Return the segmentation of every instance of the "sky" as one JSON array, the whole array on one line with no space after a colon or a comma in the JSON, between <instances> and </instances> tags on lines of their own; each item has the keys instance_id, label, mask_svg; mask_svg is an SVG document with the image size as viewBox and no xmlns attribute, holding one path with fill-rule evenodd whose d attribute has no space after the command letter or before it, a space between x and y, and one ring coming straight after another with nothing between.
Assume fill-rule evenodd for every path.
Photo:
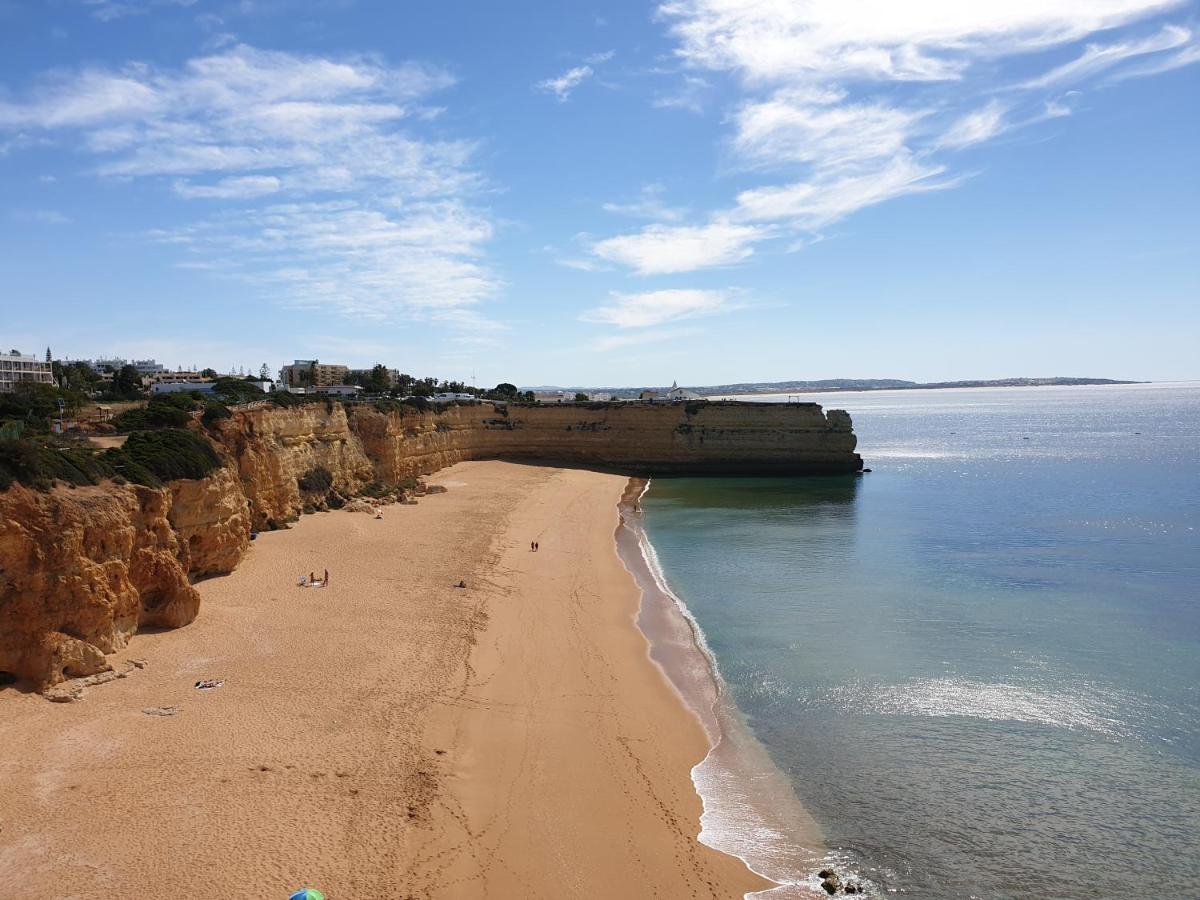
<instances>
[{"instance_id":1,"label":"sky","mask_svg":"<svg viewBox=\"0 0 1200 900\"><path fill-rule=\"evenodd\" d=\"M310 0L0 0L0 343L56 358L118 356L250 372L301 357L493 384L627 386L855 377L930 380L1060 375L1160 380L1200 379L1200 5L1172 0L686 0L612 3Z\"/></svg>"}]
</instances>

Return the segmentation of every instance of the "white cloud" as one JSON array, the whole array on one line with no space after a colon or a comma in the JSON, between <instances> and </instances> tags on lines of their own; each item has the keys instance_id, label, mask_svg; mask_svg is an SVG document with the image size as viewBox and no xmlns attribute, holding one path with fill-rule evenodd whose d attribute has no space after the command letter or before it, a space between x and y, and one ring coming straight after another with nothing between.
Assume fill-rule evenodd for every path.
<instances>
[{"instance_id":1,"label":"white cloud","mask_svg":"<svg viewBox=\"0 0 1200 900\"><path fill-rule=\"evenodd\" d=\"M937 158L940 152L981 144L1011 130L1071 113L1065 97L1015 98L1000 74L1007 58L1059 50L1098 32L1113 30L1180 7L1184 0L910 0L864 0L849 5L835 0L667 0L657 10L678 42L674 53L693 79L697 70L728 74L742 94L730 117L729 170L739 175L772 173L773 182L741 190L734 206L712 211L708 225L690 227L658 225L594 242L592 253L642 274L686 271L746 259L757 243L777 237L789 237L792 247L804 244L802 234L826 227L866 207L901 196L952 187L964 181ZM1191 31L1170 25L1150 39L1090 48L1079 58L1022 87L1046 87L1091 76L1122 59L1174 50L1177 56L1155 60L1160 70L1190 63Z\"/></svg>"},{"instance_id":2,"label":"white cloud","mask_svg":"<svg viewBox=\"0 0 1200 900\"><path fill-rule=\"evenodd\" d=\"M83 4L92 10L91 14L94 18L106 22L129 16L145 14L155 7L173 6L180 7L189 7L195 4L198 0L83 0Z\"/></svg>"},{"instance_id":3,"label":"white cloud","mask_svg":"<svg viewBox=\"0 0 1200 900\"><path fill-rule=\"evenodd\" d=\"M735 148L743 158L757 165L776 167L792 163L803 163L823 167L844 167L865 161L890 158L904 151L908 141L929 111L898 108L881 102L852 103L846 101L845 91L824 89L789 88L777 91L764 100L745 103L736 114Z\"/></svg>"},{"instance_id":4,"label":"white cloud","mask_svg":"<svg viewBox=\"0 0 1200 900\"><path fill-rule=\"evenodd\" d=\"M1027 88L1041 88L1078 82L1110 68L1128 59L1174 49L1191 43L1193 36L1190 30L1180 26L1166 25L1153 37L1136 41L1123 41L1105 45L1089 44L1080 56L1054 69L1039 77L1026 82L1021 86Z\"/></svg>"},{"instance_id":5,"label":"white cloud","mask_svg":"<svg viewBox=\"0 0 1200 900\"><path fill-rule=\"evenodd\" d=\"M720 221L701 226L673 226L651 225L636 233L604 239L593 244L590 250L600 258L627 266L644 275L687 272L702 268L732 264L745 259L753 253L752 244L765 238L768 232L763 227Z\"/></svg>"},{"instance_id":6,"label":"white cloud","mask_svg":"<svg viewBox=\"0 0 1200 900\"><path fill-rule=\"evenodd\" d=\"M541 90L554 94L560 103L566 102L573 90L587 78L594 74L593 68L587 64L569 69L559 77L548 79L538 82L537 87Z\"/></svg>"},{"instance_id":7,"label":"white cloud","mask_svg":"<svg viewBox=\"0 0 1200 900\"><path fill-rule=\"evenodd\" d=\"M996 100L992 100L981 109L971 112L956 120L940 139L940 145L948 148L957 149L963 148L989 140L1005 130L1007 107Z\"/></svg>"},{"instance_id":8,"label":"white cloud","mask_svg":"<svg viewBox=\"0 0 1200 900\"><path fill-rule=\"evenodd\" d=\"M50 209L38 209L36 210L17 210L12 213L12 218L17 221L48 225L64 225L69 224L74 220L59 211Z\"/></svg>"},{"instance_id":9,"label":"white cloud","mask_svg":"<svg viewBox=\"0 0 1200 900\"><path fill-rule=\"evenodd\" d=\"M626 203L605 202L602 206L604 211L619 215L665 221L677 221L683 218L687 210L668 206L662 201L663 188L662 184L650 184L642 187L636 200Z\"/></svg>"},{"instance_id":10,"label":"white cloud","mask_svg":"<svg viewBox=\"0 0 1200 900\"><path fill-rule=\"evenodd\" d=\"M737 71L748 83L787 83L796 80L840 80L919 81L960 79L976 60L1035 51L1064 44L1183 5L1183 0L956 0L862 0L851 5L831 0L793 0L789 2L763 2L759 0L668 0L659 10L679 40L678 56L699 68Z\"/></svg>"},{"instance_id":11,"label":"white cloud","mask_svg":"<svg viewBox=\"0 0 1200 900\"><path fill-rule=\"evenodd\" d=\"M594 66L601 65L611 60L615 55L615 51L611 50L590 55L586 58L585 64L571 68L556 78L549 78L537 83L536 89L553 94L560 103L565 103L573 92L581 83L595 74Z\"/></svg>"},{"instance_id":12,"label":"white cloud","mask_svg":"<svg viewBox=\"0 0 1200 900\"><path fill-rule=\"evenodd\" d=\"M737 308L731 293L727 291L687 289L670 289L657 291L630 294L613 292L611 304L587 311L580 317L587 322L614 325L621 328L643 328L670 322L727 312Z\"/></svg>"},{"instance_id":13,"label":"white cloud","mask_svg":"<svg viewBox=\"0 0 1200 900\"><path fill-rule=\"evenodd\" d=\"M92 172L102 177L169 179L176 196L209 202L218 210L189 225L158 230L153 239L191 252L193 264L213 263L284 303L316 305L370 318L415 317L478 330L485 319L469 307L497 294L500 284L481 259L493 231L489 217L470 203L484 182L471 167L473 145L467 141L424 138L426 97L453 84L453 78L441 70L411 63L392 67L367 56L337 59L264 51L241 45L166 70L140 63L48 75L20 96L0 100L0 129L68 141L94 162ZM236 204L236 212L222 212L225 203Z\"/></svg>"},{"instance_id":14,"label":"white cloud","mask_svg":"<svg viewBox=\"0 0 1200 900\"><path fill-rule=\"evenodd\" d=\"M212 185L199 185L181 181L174 182L174 190L179 196L187 198L226 199L258 197L279 191L281 184L279 179L273 176L241 176L224 178Z\"/></svg>"},{"instance_id":15,"label":"white cloud","mask_svg":"<svg viewBox=\"0 0 1200 900\"><path fill-rule=\"evenodd\" d=\"M790 222L802 229L817 230L835 222L858 210L903 195L951 187L958 182L953 179L938 179L945 171L944 167L927 165L906 156L898 156L883 167L862 172L749 190L738 195L734 214L740 220L754 222Z\"/></svg>"},{"instance_id":16,"label":"white cloud","mask_svg":"<svg viewBox=\"0 0 1200 900\"><path fill-rule=\"evenodd\" d=\"M485 327L486 321L469 307L496 294L499 284L479 260L493 232L488 220L454 200L407 203L394 210L375 209L355 200L271 204L251 211L239 210L217 215L181 229L161 231L151 236L159 242L182 246L204 259L242 261L239 276L294 304L378 320L392 320L399 314L474 329Z\"/></svg>"}]
</instances>

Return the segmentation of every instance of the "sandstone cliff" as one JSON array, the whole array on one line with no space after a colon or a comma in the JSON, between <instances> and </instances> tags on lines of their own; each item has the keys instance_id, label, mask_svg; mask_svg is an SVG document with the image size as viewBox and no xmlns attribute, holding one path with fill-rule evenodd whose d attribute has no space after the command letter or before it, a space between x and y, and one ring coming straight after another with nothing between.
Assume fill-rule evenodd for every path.
<instances>
[{"instance_id":1,"label":"sandstone cliff","mask_svg":"<svg viewBox=\"0 0 1200 900\"><path fill-rule=\"evenodd\" d=\"M378 486L394 485L464 460L491 458L543 461L615 469L637 474L769 474L844 473L862 468L848 414L835 410L826 415L816 404L678 403L674 404L592 404L526 407L483 404L435 411L328 404L246 410L218 422L207 433L227 464L203 479L150 488L115 484L38 493L17 485L0 495L0 671L44 687L109 668L104 656L123 648L140 625L175 627L191 622L200 602L192 579L231 572L247 550L251 530L279 527L304 512Z\"/></svg>"}]
</instances>

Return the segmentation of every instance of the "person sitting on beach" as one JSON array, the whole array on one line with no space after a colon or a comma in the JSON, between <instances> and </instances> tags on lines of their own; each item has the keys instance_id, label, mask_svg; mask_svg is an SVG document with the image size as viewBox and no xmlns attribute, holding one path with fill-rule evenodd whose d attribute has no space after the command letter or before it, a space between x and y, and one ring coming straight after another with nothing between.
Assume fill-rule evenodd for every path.
<instances>
[{"instance_id":1,"label":"person sitting on beach","mask_svg":"<svg viewBox=\"0 0 1200 900\"><path fill-rule=\"evenodd\" d=\"M458 588L465 589L466 587L465 580L460 580L460 582L455 586Z\"/></svg>"},{"instance_id":2,"label":"person sitting on beach","mask_svg":"<svg viewBox=\"0 0 1200 900\"><path fill-rule=\"evenodd\" d=\"M315 574L314 572L310 572L308 579L309 585L313 585L316 583Z\"/></svg>"}]
</instances>

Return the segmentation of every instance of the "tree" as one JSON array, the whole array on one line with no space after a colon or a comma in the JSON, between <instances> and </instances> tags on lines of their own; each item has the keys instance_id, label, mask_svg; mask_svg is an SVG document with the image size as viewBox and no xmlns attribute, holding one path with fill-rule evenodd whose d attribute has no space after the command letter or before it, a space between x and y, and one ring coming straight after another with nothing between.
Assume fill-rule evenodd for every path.
<instances>
[{"instance_id":1,"label":"tree","mask_svg":"<svg viewBox=\"0 0 1200 900\"><path fill-rule=\"evenodd\" d=\"M576 392L574 398L575 402L586 402L590 400L589 396L585 393L580 392Z\"/></svg>"},{"instance_id":2,"label":"tree","mask_svg":"<svg viewBox=\"0 0 1200 900\"><path fill-rule=\"evenodd\" d=\"M265 361L260 368L259 373L259 380L264 381L268 381L272 380L270 376L270 369Z\"/></svg>"},{"instance_id":3,"label":"tree","mask_svg":"<svg viewBox=\"0 0 1200 900\"><path fill-rule=\"evenodd\" d=\"M141 396L142 392L141 376L133 365L126 364L113 376L112 391L115 395L127 399L133 399Z\"/></svg>"},{"instance_id":4,"label":"tree","mask_svg":"<svg viewBox=\"0 0 1200 900\"><path fill-rule=\"evenodd\" d=\"M50 347L48 345L46 352L45 360L48 364L52 362L52 356Z\"/></svg>"},{"instance_id":5,"label":"tree","mask_svg":"<svg viewBox=\"0 0 1200 900\"><path fill-rule=\"evenodd\" d=\"M499 383L492 392L500 399L515 400L519 398L519 392L517 387L510 383Z\"/></svg>"},{"instance_id":6,"label":"tree","mask_svg":"<svg viewBox=\"0 0 1200 900\"><path fill-rule=\"evenodd\" d=\"M387 391L391 385L391 378L388 370L382 363L377 363L365 377L363 387L368 391L374 393L383 393Z\"/></svg>"},{"instance_id":7,"label":"tree","mask_svg":"<svg viewBox=\"0 0 1200 900\"><path fill-rule=\"evenodd\" d=\"M533 391L526 391L522 396L523 402L531 403L535 402L535 396Z\"/></svg>"},{"instance_id":8,"label":"tree","mask_svg":"<svg viewBox=\"0 0 1200 900\"><path fill-rule=\"evenodd\" d=\"M217 377L218 374L215 369L210 368L206 368L202 369L199 374L203 377L212 379Z\"/></svg>"}]
</instances>

